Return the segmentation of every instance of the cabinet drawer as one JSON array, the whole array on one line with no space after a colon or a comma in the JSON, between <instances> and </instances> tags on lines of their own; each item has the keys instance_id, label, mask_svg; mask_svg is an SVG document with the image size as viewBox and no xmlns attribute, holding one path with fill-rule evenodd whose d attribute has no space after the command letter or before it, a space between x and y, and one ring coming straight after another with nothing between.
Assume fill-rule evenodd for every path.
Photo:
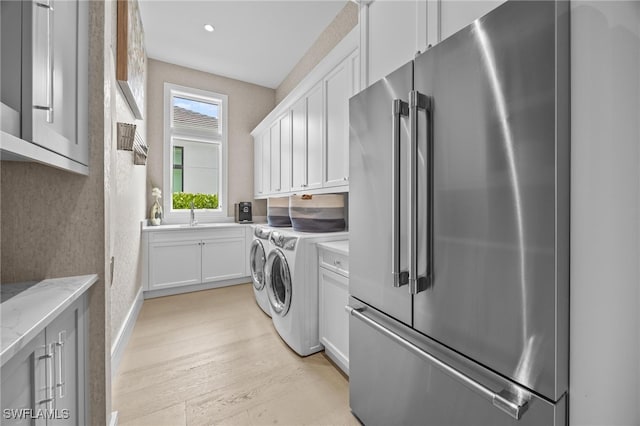
<instances>
[{"instance_id":1,"label":"cabinet drawer","mask_svg":"<svg viewBox=\"0 0 640 426\"><path fill-rule=\"evenodd\" d=\"M190 227L183 230L176 230L155 232L151 232L149 236L149 242L165 242L188 241L198 241L206 239L237 238L245 238L245 231L244 227L230 227L214 228L196 227L192 229Z\"/></svg>"},{"instance_id":2,"label":"cabinet drawer","mask_svg":"<svg viewBox=\"0 0 640 426\"><path fill-rule=\"evenodd\" d=\"M350 276L349 275L349 263L348 256L338 253L324 249L319 249L319 266L324 267L346 277Z\"/></svg>"}]
</instances>

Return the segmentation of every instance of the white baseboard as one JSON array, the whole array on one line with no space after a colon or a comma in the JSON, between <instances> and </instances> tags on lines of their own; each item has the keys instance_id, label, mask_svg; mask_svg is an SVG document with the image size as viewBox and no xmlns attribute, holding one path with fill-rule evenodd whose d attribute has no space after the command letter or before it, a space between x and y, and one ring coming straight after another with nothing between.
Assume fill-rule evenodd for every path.
<instances>
[{"instance_id":1,"label":"white baseboard","mask_svg":"<svg viewBox=\"0 0 640 426\"><path fill-rule=\"evenodd\" d=\"M117 426L118 422L118 413L117 411L113 411L111 414L109 422L109 426Z\"/></svg>"},{"instance_id":2,"label":"white baseboard","mask_svg":"<svg viewBox=\"0 0 640 426\"><path fill-rule=\"evenodd\" d=\"M144 299L169 296L197 291L206 290L242 284L250 283L252 279L250 276L213 282L177 287L173 287L149 291L144 291Z\"/></svg>"},{"instance_id":3,"label":"white baseboard","mask_svg":"<svg viewBox=\"0 0 640 426\"><path fill-rule=\"evenodd\" d=\"M111 373L112 379L116 375L119 365L122 356L134 327L144 299L143 296L143 290L141 286L138 292L129 311L126 316L124 322L119 330L111 349ZM117 421L117 411L116 414L116 423Z\"/></svg>"}]
</instances>

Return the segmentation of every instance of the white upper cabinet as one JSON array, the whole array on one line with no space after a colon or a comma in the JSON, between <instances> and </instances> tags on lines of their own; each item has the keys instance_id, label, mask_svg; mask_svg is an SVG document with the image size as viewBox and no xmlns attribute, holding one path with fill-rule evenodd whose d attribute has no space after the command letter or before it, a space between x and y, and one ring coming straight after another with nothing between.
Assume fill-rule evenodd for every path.
<instances>
[{"instance_id":1,"label":"white upper cabinet","mask_svg":"<svg viewBox=\"0 0 640 426\"><path fill-rule=\"evenodd\" d=\"M291 110L292 129L291 146L291 191L298 191L303 190L306 184L306 160L307 152L306 148L307 144L306 137L306 98L300 98L293 106Z\"/></svg>"},{"instance_id":2,"label":"white upper cabinet","mask_svg":"<svg viewBox=\"0 0 640 426\"><path fill-rule=\"evenodd\" d=\"M378 0L367 4L361 3L361 22L366 19L366 25L361 25L361 44L361 55L364 51L363 60L367 61L364 68L367 86L386 76L403 64L413 59L417 50L416 44L417 32L417 26L416 21L421 18L417 13L418 1L388 1Z\"/></svg>"},{"instance_id":3,"label":"white upper cabinet","mask_svg":"<svg viewBox=\"0 0 640 426\"><path fill-rule=\"evenodd\" d=\"M334 69L324 80L326 112L325 131L326 138L325 143L325 165L323 187L348 185L349 169L349 98L356 92L359 80L357 63L358 55L354 53Z\"/></svg>"},{"instance_id":4,"label":"white upper cabinet","mask_svg":"<svg viewBox=\"0 0 640 426\"><path fill-rule=\"evenodd\" d=\"M291 155L291 135L292 131L291 124L291 113L289 110L280 120L280 192L289 192L291 189L291 176L292 172Z\"/></svg>"},{"instance_id":5,"label":"white upper cabinet","mask_svg":"<svg viewBox=\"0 0 640 426\"><path fill-rule=\"evenodd\" d=\"M281 191L281 139L280 122L278 119L270 128L270 162L269 166L270 170L270 193L276 193Z\"/></svg>"},{"instance_id":6,"label":"white upper cabinet","mask_svg":"<svg viewBox=\"0 0 640 426\"><path fill-rule=\"evenodd\" d=\"M323 158L323 123L324 119L323 102L323 95L322 84L318 83L306 96L307 102L307 178L305 188L310 189L318 188L322 187L323 178L322 174Z\"/></svg>"},{"instance_id":7,"label":"white upper cabinet","mask_svg":"<svg viewBox=\"0 0 640 426\"><path fill-rule=\"evenodd\" d=\"M434 19L434 25L439 25L439 35L438 42L447 38L459 30L470 24L476 19L483 16L504 2L506 0L480 1L441 0L437 2L439 6L439 22Z\"/></svg>"},{"instance_id":8,"label":"white upper cabinet","mask_svg":"<svg viewBox=\"0 0 640 426\"><path fill-rule=\"evenodd\" d=\"M264 193L262 181L262 134L258 137L254 138L254 195L256 198L260 197Z\"/></svg>"},{"instance_id":9,"label":"white upper cabinet","mask_svg":"<svg viewBox=\"0 0 640 426\"><path fill-rule=\"evenodd\" d=\"M262 186L263 194L270 194L272 189L271 180L271 152L270 133L270 129L266 129L262 136L262 162L261 166L262 172Z\"/></svg>"},{"instance_id":10,"label":"white upper cabinet","mask_svg":"<svg viewBox=\"0 0 640 426\"><path fill-rule=\"evenodd\" d=\"M89 158L88 123L88 2L75 0L54 2L50 0L30 1L19 2L2 2L2 111L3 159L22 159L33 160L87 175Z\"/></svg>"},{"instance_id":11,"label":"white upper cabinet","mask_svg":"<svg viewBox=\"0 0 640 426\"><path fill-rule=\"evenodd\" d=\"M272 196L282 196L297 192L314 193L343 192L348 191L348 163L349 130L348 104L349 98L360 90L360 65L358 44L359 30L356 26L252 132L254 139L254 158L261 157L262 161L254 161L255 187L254 194L257 199Z\"/></svg>"},{"instance_id":12,"label":"white upper cabinet","mask_svg":"<svg viewBox=\"0 0 640 426\"><path fill-rule=\"evenodd\" d=\"M430 46L438 43L492 10L506 0L428 0L394 1L375 0L360 2L361 74L365 87L372 84L414 58L419 52L423 52Z\"/></svg>"}]
</instances>

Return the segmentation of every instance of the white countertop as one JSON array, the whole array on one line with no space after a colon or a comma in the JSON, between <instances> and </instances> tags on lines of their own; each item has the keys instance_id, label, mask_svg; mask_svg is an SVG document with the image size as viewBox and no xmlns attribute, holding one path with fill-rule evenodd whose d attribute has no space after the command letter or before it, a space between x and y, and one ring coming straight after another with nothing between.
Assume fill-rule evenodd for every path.
<instances>
[{"instance_id":1,"label":"white countertop","mask_svg":"<svg viewBox=\"0 0 640 426\"><path fill-rule=\"evenodd\" d=\"M183 230L213 229L218 228L240 227L244 227L263 223L244 223L226 222L204 223L199 223L196 225L192 226L188 224L164 224L155 226L149 225L144 221L141 228L142 232L155 232L160 231Z\"/></svg>"},{"instance_id":2,"label":"white countertop","mask_svg":"<svg viewBox=\"0 0 640 426\"><path fill-rule=\"evenodd\" d=\"M318 247L319 247L347 256L349 255L349 240L343 240L341 241L334 241L328 242L318 243Z\"/></svg>"},{"instance_id":3,"label":"white countertop","mask_svg":"<svg viewBox=\"0 0 640 426\"><path fill-rule=\"evenodd\" d=\"M94 284L98 281L98 275L88 275L44 280L36 283L24 283L29 287L0 304L0 366L4 364L57 317L61 313Z\"/></svg>"}]
</instances>

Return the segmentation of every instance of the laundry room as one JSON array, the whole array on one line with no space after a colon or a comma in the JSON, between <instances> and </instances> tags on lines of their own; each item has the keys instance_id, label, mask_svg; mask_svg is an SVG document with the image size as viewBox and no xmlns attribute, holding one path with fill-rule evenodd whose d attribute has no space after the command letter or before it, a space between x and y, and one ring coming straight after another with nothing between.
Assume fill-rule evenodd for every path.
<instances>
[{"instance_id":1,"label":"laundry room","mask_svg":"<svg viewBox=\"0 0 640 426\"><path fill-rule=\"evenodd\" d=\"M213 0L1 0L0 5L0 317L0 424L13 425L189 426L194 425L640 425L640 124L640 3L626 1L536 0Z\"/></svg>"}]
</instances>

